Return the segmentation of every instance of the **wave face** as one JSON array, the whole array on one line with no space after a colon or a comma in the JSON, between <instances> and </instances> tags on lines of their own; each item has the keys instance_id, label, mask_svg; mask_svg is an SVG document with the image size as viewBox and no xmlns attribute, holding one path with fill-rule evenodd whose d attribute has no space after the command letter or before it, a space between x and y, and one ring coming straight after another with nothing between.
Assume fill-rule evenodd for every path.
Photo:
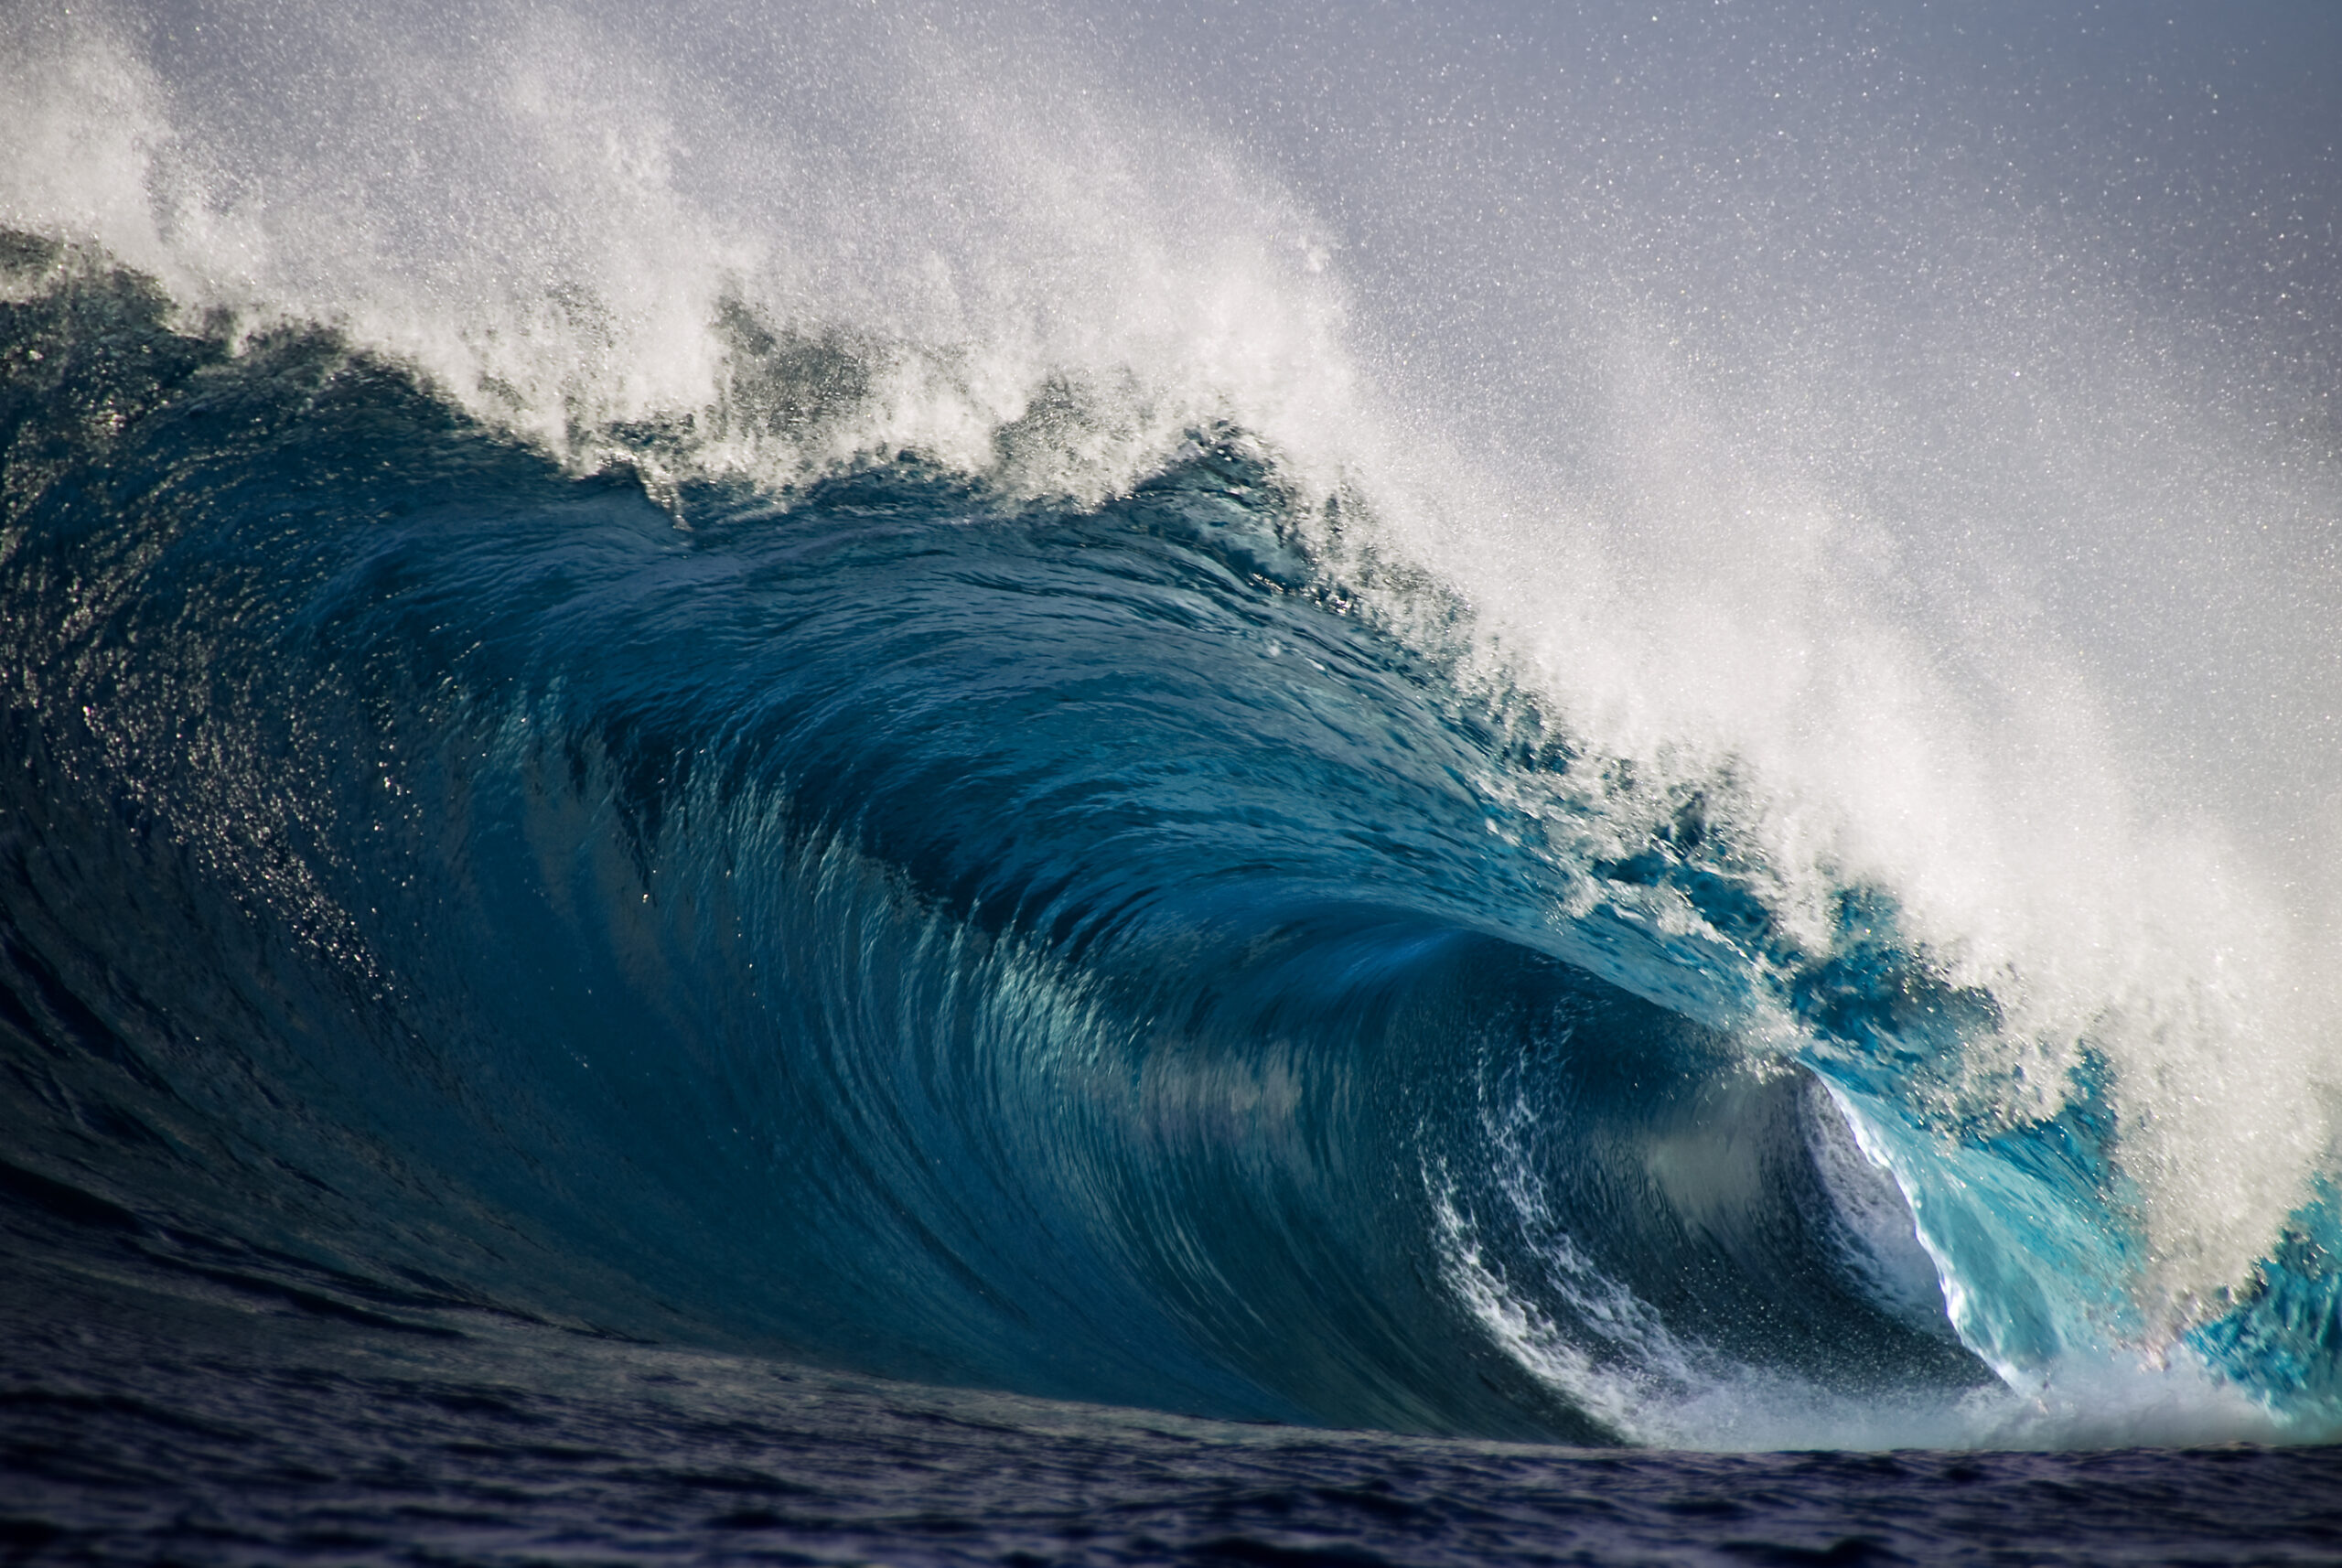
<instances>
[{"instance_id":1,"label":"wave face","mask_svg":"<svg viewBox=\"0 0 2342 1568\"><path fill-rule=\"evenodd\" d=\"M872 59L821 28L788 62L827 92L780 130L748 108L778 66L686 16L654 63L711 83L702 124L575 27L454 116L427 59L337 35L342 78L251 71L233 6L167 82L153 36L48 24L7 70L35 124L1 179L0 1040L12 1199L191 1275L492 1308L589 1332L737 1348L864 1373L1235 1418L1522 1439L1733 1447L2329 1439L2342 1430L2342 1210L2321 877L2265 875L2271 846L2323 843L2287 816L2163 811L2148 756L2201 733L2090 694L2136 628L2065 659L1935 542L2065 516L2139 450L2054 416L2115 385L2177 465L2105 504L2236 505L2264 542L2198 549L2240 596L2317 514L2330 473L2176 425L2072 326L2039 403L1950 404L1889 484L1837 486L1905 386L1814 409L1802 457L1753 414L1778 386L1720 372L1693 399L1647 352L1673 328L1611 281L1613 409L1531 450L1590 382L1454 439L1424 410L1541 374L1531 360L1423 371L1402 310L1353 312L1305 209L1199 132L1162 176L1082 167L965 79L1016 51ZM824 140L908 59L959 117ZM2316 735L2292 729L2192 776L2217 805ZM1950 308L1902 328L1945 385L1976 386ZM880 181L903 212L779 250L765 206L819 231ZM1683 362L1764 360L1753 328L1703 327ZM2299 677L2265 711L2318 703L2333 671L2278 640ZM2064 294L2001 260L1987 294L2012 308ZM2000 517L2005 470L2033 473L2043 512ZM957 184L973 166L1018 171L995 210ZM1147 188L1146 222L1119 228L1109 173ZM1877 347L1847 326L1813 379ZM596 142L573 108L589 87L610 105ZM2336 608L2304 588L2303 647ZM2239 608L2213 637L2277 638ZM345 168L379 130L399 159ZM1405 259L1359 263L1403 295Z\"/></svg>"},{"instance_id":2,"label":"wave face","mask_svg":"<svg viewBox=\"0 0 2342 1568\"><path fill-rule=\"evenodd\" d=\"M631 471L574 478L328 335L290 332L243 349L167 330L157 296L102 273L11 306L7 952L19 1159L65 1172L179 1230L637 1335L711 1335L868 1371L1225 1415L1516 1436L1778 1441L1882 1402L1920 1430L1993 1387L2114 1329L2126 1235L2089 1100L2019 1133L1925 1136L1924 1087L1992 1009L1896 942L1890 900L1849 887L1829 952L1796 951L1736 865L1728 801L1681 796L1634 855L1589 852L1638 790L1531 703L1397 639L1329 585L1273 475L1236 435L1209 436L1127 495L1098 507L1007 501L908 455L777 501L749 488L693 483L661 507ZM2313 1339L2335 1278L2317 1262L2203 1334L2255 1386L2324 1395L2333 1369ZM1778 992L1810 1031L1791 1069L1710 1021L1728 987Z\"/></svg>"}]
</instances>

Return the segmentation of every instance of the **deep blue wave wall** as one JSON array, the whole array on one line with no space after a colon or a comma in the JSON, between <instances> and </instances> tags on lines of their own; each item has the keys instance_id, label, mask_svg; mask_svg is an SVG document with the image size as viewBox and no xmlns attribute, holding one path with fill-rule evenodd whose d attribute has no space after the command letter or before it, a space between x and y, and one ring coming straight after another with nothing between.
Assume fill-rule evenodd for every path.
<instances>
[{"instance_id":1,"label":"deep blue wave wall","mask_svg":"<svg viewBox=\"0 0 2342 1568\"><path fill-rule=\"evenodd\" d=\"M1505 829L1484 779L1555 776L1585 763L1563 727L1359 615L1305 551L1273 472L1212 432L1153 481L1095 509L1008 500L906 455L782 499L705 482L656 505L628 470L575 478L325 333L287 332L242 349L167 327L165 303L134 279L102 274L5 308L5 534L0 534L0 1027L17 1189L70 1193L190 1269L312 1270L614 1333L760 1346L833 1366L1228 1415L1590 1441L1613 1434L1492 1342L1445 1273L1456 1211L1476 1216L1477 1257L1597 1360L1632 1353L1550 1280L1556 1240L1692 1344L1832 1391L1961 1391L1987 1378L1976 1359L1864 1273L1816 1164L1812 1080L1757 1066L1657 976L1639 996L1574 961L1600 935L1555 932L1562 872ZM1849 1091L1888 1095L1989 1004L1928 980L1873 895L1849 893L1849 941L1793 982ZM1764 909L1699 861L1691 818L1606 875L1675 879L1719 927L1766 942ZM2060 1128L2004 1155L2101 1186L2087 1094Z\"/></svg>"}]
</instances>

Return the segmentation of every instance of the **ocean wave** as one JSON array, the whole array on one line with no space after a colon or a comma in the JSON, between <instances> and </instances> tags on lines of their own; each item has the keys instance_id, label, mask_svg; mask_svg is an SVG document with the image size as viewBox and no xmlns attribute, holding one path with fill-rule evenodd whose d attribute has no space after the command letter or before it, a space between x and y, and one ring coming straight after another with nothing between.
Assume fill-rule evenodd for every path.
<instances>
[{"instance_id":1,"label":"ocean wave","mask_svg":"<svg viewBox=\"0 0 2342 1568\"><path fill-rule=\"evenodd\" d=\"M1102 421L1070 381L988 430L983 456L873 439L872 393L900 350L800 332L732 306L715 432L680 414L531 434L338 328L197 319L152 282L47 239L12 236L6 363L5 941L12 1165L124 1220L154 1256L274 1278L312 1271L632 1336L732 1343L882 1374L1230 1416L1514 1437L1739 1446L2330 1435L2337 1420L2332 1190L2306 1189L2248 1282L2175 1303L2160 1266L2118 1019L2065 1036L2035 1026L2021 980L1939 940L1903 889L1828 853L1791 853L1782 797L1756 761L1711 747L1623 751L1542 690L1454 580L1414 562L1369 492L1315 481L1241 424L1192 423L1110 485L1037 484L1018 458ZM778 477L730 461L743 433L816 430L826 458Z\"/></svg>"}]
</instances>

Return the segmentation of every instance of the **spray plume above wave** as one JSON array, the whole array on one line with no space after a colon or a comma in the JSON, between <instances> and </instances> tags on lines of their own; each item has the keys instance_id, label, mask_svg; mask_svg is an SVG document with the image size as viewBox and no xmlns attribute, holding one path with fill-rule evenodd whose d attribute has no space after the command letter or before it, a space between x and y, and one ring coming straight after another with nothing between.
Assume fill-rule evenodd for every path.
<instances>
[{"instance_id":1,"label":"spray plume above wave","mask_svg":"<svg viewBox=\"0 0 2342 1568\"><path fill-rule=\"evenodd\" d=\"M2225 255L2157 239L2233 210L2137 171L2197 156L2184 126L2142 154L2119 116L2056 165L1995 151L2055 84L2050 65L2008 87L1948 43L1727 7L1694 22L1592 11L1496 45L1508 21L1192 11L1111 38L1054 14L393 6L361 21L220 5L17 16L0 214L8 240L7 945L24 1165L197 1236L635 1333L706 1337L897 1375L1261 1418L1697 1445L2330 1436L2342 1415L2337 932L2342 677L2332 320L2283 309L2332 264L2294 231L2335 194L2330 160L2237 201ZM2244 256L2264 295L2211 300L2199 277Z\"/></svg>"}]
</instances>

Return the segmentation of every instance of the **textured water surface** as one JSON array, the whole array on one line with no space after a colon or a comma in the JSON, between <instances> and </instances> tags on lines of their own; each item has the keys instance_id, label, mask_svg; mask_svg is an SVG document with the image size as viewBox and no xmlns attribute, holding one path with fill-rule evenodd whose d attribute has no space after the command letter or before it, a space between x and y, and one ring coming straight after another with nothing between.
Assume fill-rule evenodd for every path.
<instances>
[{"instance_id":1,"label":"textured water surface","mask_svg":"<svg viewBox=\"0 0 2342 1568\"><path fill-rule=\"evenodd\" d=\"M558 1562L1424 1563L2328 1563L2342 1559L2342 1456L2331 1449L2112 1450L2086 1453L1796 1453L1739 1455L1556 1449L1255 1425L858 1379L780 1362L622 1344L405 1305L398 1329L339 1320L385 1305L323 1289L295 1305L267 1305L226 1288L204 1304L44 1272L18 1275L10 1297L0 1460L0 1531L13 1558L63 1562L523 1563Z\"/></svg>"}]
</instances>

